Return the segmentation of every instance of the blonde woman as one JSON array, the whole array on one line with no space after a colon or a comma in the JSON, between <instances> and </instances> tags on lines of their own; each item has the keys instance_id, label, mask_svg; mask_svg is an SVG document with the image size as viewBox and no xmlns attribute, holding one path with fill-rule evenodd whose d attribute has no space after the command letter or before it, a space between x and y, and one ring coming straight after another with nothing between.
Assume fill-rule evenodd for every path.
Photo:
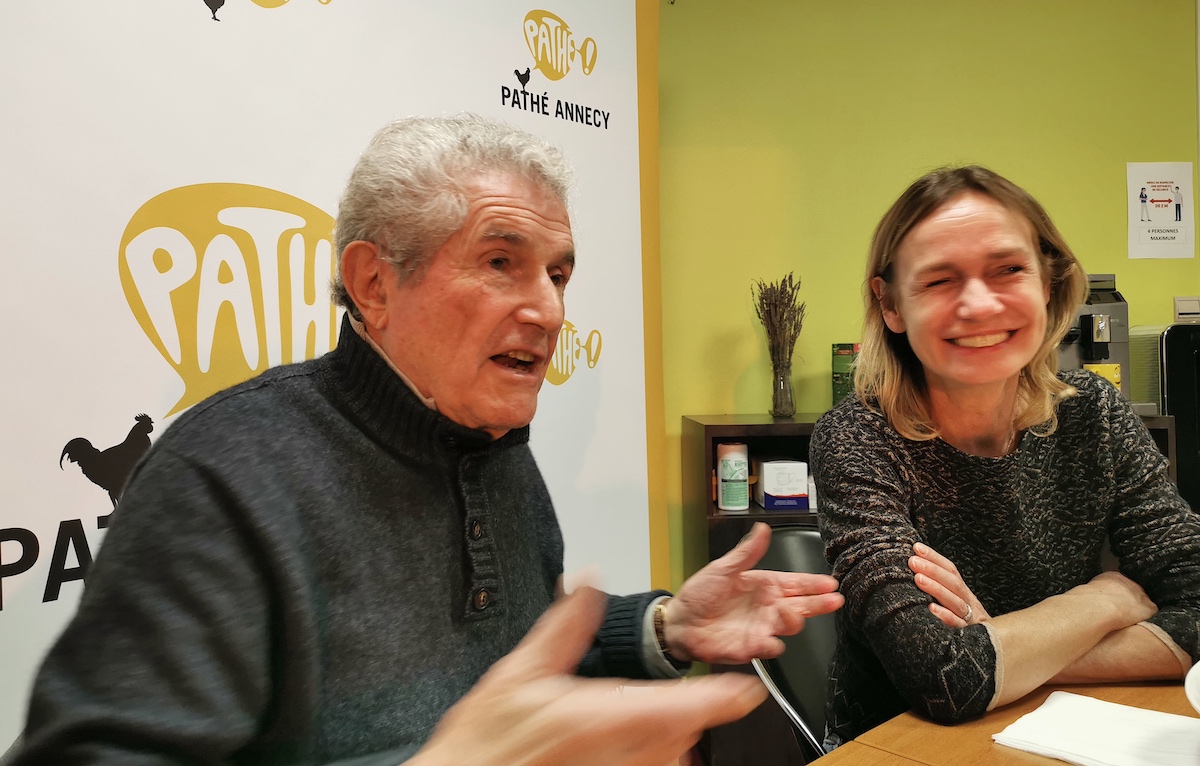
<instances>
[{"instance_id":1,"label":"blonde woman","mask_svg":"<svg viewBox=\"0 0 1200 766\"><path fill-rule=\"evenodd\" d=\"M1200 652L1200 517L1181 499L1145 426L1111 385L1088 372L1057 372L1057 348L1086 294L1086 275L1044 209L1028 193L986 168L938 169L915 182L886 213L873 237L868 265L863 347L856 372L856 393L822 417L810 444L826 550L847 601L838 618L839 644L831 667L827 743L835 746L909 708L943 723L958 722L1018 699L1044 683L1180 678ZM1107 542L1120 561L1120 572L1101 572L1101 552Z\"/></svg>"}]
</instances>

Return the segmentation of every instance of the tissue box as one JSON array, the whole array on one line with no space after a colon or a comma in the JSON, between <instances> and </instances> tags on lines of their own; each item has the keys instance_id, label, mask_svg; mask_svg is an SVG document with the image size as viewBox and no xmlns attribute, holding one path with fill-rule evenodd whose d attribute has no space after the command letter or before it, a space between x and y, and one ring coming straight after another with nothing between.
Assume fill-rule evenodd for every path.
<instances>
[{"instance_id":1,"label":"tissue box","mask_svg":"<svg viewBox=\"0 0 1200 766\"><path fill-rule=\"evenodd\" d=\"M755 458L753 462L754 470L757 480L753 487L755 501L766 510L808 510L808 468L805 462L787 459L769 459Z\"/></svg>"}]
</instances>

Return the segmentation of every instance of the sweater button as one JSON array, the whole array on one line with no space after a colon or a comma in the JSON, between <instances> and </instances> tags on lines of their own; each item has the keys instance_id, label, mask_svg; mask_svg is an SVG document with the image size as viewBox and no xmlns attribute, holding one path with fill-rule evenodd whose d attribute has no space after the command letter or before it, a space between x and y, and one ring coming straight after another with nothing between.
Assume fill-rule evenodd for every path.
<instances>
[{"instance_id":1,"label":"sweater button","mask_svg":"<svg viewBox=\"0 0 1200 766\"><path fill-rule=\"evenodd\" d=\"M470 525L470 535L473 540L479 540L483 535L483 530L481 522L478 520L473 520Z\"/></svg>"},{"instance_id":2,"label":"sweater button","mask_svg":"<svg viewBox=\"0 0 1200 766\"><path fill-rule=\"evenodd\" d=\"M482 588L476 592L473 601L476 609L482 611L490 604L490 594L488 590Z\"/></svg>"}]
</instances>

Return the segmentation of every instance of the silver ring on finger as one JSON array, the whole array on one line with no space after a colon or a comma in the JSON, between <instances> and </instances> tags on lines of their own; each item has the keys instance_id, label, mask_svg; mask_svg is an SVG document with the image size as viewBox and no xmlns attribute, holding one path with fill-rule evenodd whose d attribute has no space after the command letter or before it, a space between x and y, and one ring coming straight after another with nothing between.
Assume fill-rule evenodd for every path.
<instances>
[{"instance_id":1,"label":"silver ring on finger","mask_svg":"<svg viewBox=\"0 0 1200 766\"><path fill-rule=\"evenodd\" d=\"M961 618L970 626L973 613L973 606L968 603L967 606L967 613Z\"/></svg>"}]
</instances>

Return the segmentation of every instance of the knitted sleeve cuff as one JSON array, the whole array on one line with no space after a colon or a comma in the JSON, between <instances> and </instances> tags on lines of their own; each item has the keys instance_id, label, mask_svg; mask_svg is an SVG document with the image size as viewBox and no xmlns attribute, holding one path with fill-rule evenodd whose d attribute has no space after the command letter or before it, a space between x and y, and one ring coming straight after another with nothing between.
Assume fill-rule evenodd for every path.
<instances>
[{"instance_id":1,"label":"knitted sleeve cuff","mask_svg":"<svg viewBox=\"0 0 1200 766\"><path fill-rule=\"evenodd\" d=\"M657 598L670 595L667 591L655 591L631 596L609 596L605 621L598 632L593 646L583 658L578 671L580 675L599 677L615 677L644 679L654 677L643 660L643 627L646 612Z\"/></svg>"}]
</instances>

